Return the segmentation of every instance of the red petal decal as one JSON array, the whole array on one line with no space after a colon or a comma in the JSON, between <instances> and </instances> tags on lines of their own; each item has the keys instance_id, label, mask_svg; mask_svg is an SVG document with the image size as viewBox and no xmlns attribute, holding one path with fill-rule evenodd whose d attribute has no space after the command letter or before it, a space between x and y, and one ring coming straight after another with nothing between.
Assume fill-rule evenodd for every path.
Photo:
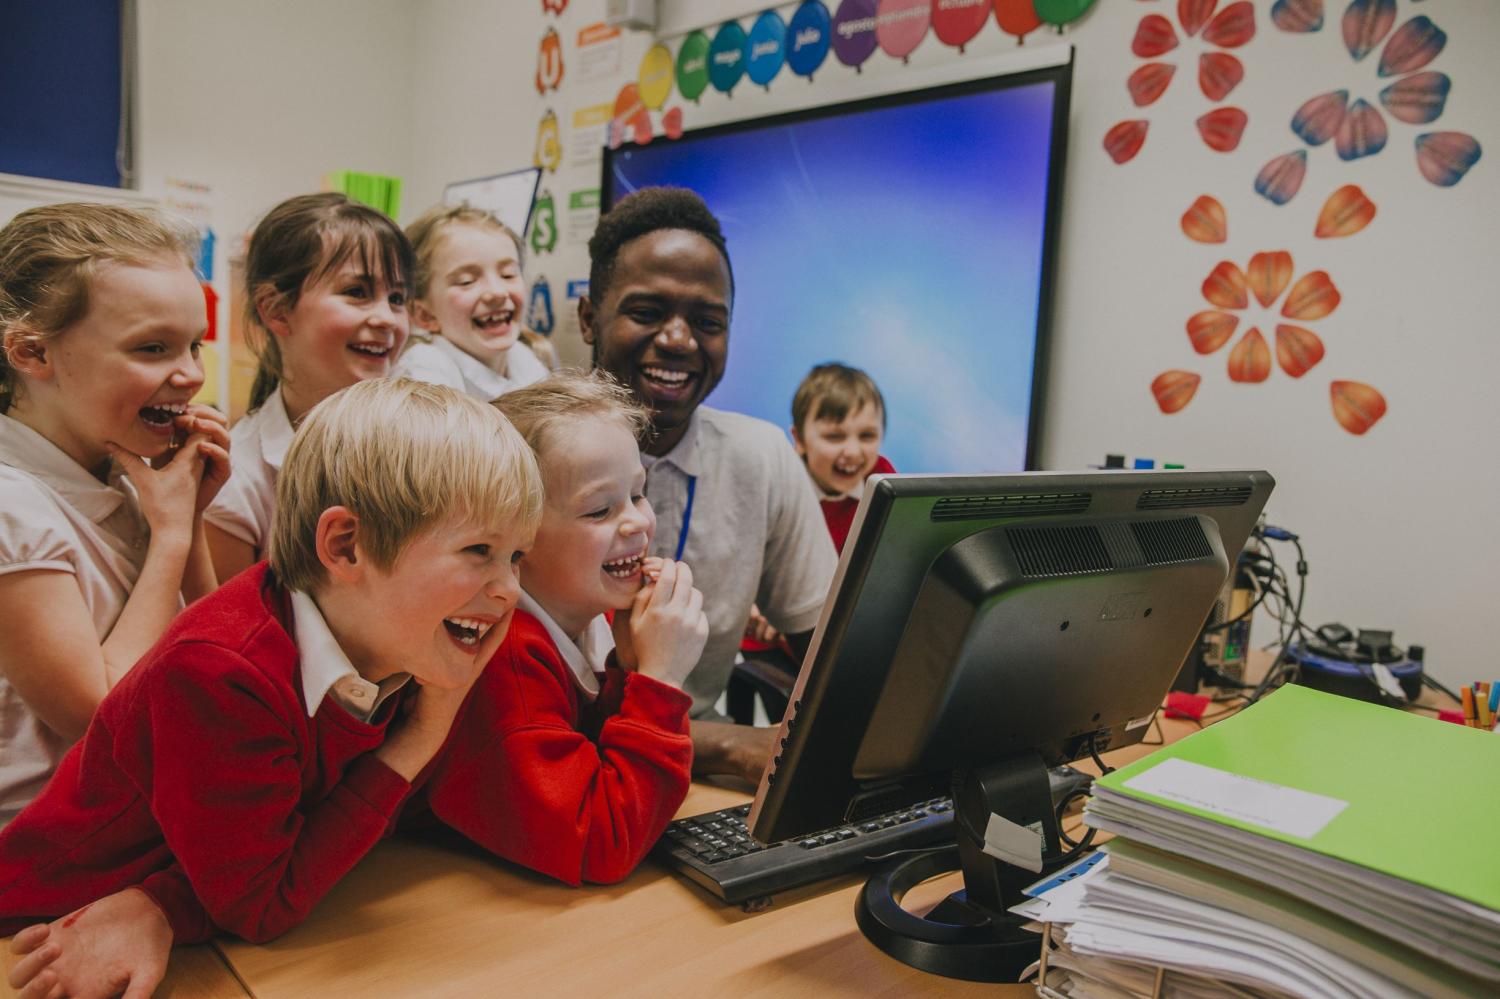
<instances>
[{"instance_id":1,"label":"red petal decal","mask_svg":"<svg viewBox=\"0 0 1500 999\"><path fill-rule=\"evenodd\" d=\"M1178 17L1186 36L1193 37L1208 22L1214 11L1217 0L1178 0Z\"/></svg>"},{"instance_id":2,"label":"red petal decal","mask_svg":"<svg viewBox=\"0 0 1500 999\"><path fill-rule=\"evenodd\" d=\"M1213 101L1223 100L1242 80L1244 73L1243 65L1235 56L1220 52L1211 52L1200 55L1199 74L1199 83L1204 95Z\"/></svg>"},{"instance_id":3,"label":"red petal decal","mask_svg":"<svg viewBox=\"0 0 1500 999\"><path fill-rule=\"evenodd\" d=\"M1229 309L1245 309L1249 303L1246 278L1242 271L1231 261L1221 261L1202 283L1202 291L1206 300L1215 305Z\"/></svg>"},{"instance_id":4,"label":"red petal decal","mask_svg":"<svg viewBox=\"0 0 1500 999\"><path fill-rule=\"evenodd\" d=\"M1381 392L1366 384L1352 381L1333 381L1329 387L1334 416L1341 426L1351 434L1362 435L1383 417L1387 410L1387 404Z\"/></svg>"},{"instance_id":5,"label":"red petal decal","mask_svg":"<svg viewBox=\"0 0 1500 999\"><path fill-rule=\"evenodd\" d=\"M1149 59L1157 57L1176 47L1178 42L1173 26L1165 17L1157 14L1151 14L1142 18L1132 42L1132 51L1136 56Z\"/></svg>"},{"instance_id":6,"label":"red petal decal","mask_svg":"<svg viewBox=\"0 0 1500 999\"><path fill-rule=\"evenodd\" d=\"M663 115L662 120L663 131L669 139L675 140L680 138L683 133L683 111L679 105L670 109Z\"/></svg>"},{"instance_id":7,"label":"red petal decal","mask_svg":"<svg viewBox=\"0 0 1500 999\"><path fill-rule=\"evenodd\" d=\"M1240 319L1233 314L1214 310L1205 310L1194 315L1187 321L1186 328L1191 343L1195 351L1200 354L1210 354L1221 348L1232 337Z\"/></svg>"},{"instance_id":8,"label":"red petal decal","mask_svg":"<svg viewBox=\"0 0 1500 999\"><path fill-rule=\"evenodd\" d=\"M1241 0L1227 7L1217 15L1203 32L1203 39L1212 44L1225 48L1235 48L1243 45L1252 39L1255 33L1254 8L1250 0Z\"/></svg>"},{"instance_id":9,"label":"red petal decal","mask_svg":"<svg viewBox=\"0 0 1500 999\"><path fill-rule=\"evenodd\" d=\"M1228 362L1228 373L1231 380L1236 382L1255 383L1264 381L1270 375L1271 363L1270 351L1259 329L1251 328L1231 351Z\"/></svg>"},{"instance_id":10,"label":"red petal decal","mask_svg":"<svg viewBox=\"0 0 1500 999\"><path fill-rule=\"evenodd\" d=\"M1181 230L1192 240L1203 243L1223 243L1227 238L1227 216L1223 205L1212 196L1204 195L1199 197L1181 218Z\"/></svg>"},{"instance_id":11,"label":"red petal decal","mask_svg":"<svg viewBox=\"0 0 1500 999\"><path fill-rule=\"evenodd\" d=\"M1114 125L1104 136L1103 146L1115 163L1120 164L1126 163L1135 157L1142 147L1146 138L1149 122L1145 120L1127 120Z\"/></svg>"},{"instance_id":12,"label":"red petal decal","mask_svg":"<svg viewBox=\"0 0 1500 999\"><path fill-rule=\"evenodd\" d=\"M1333 312L1341 300L1341 296L1326 272L1320 270L1308 273L1298 280L1289 293L1281 311L1281 316L1301 321L1308 321L1322 318Z\"/></svg>"},{"instance_id":13,"label":"red petal decal","mask_svg":"<svg viewBox=\"0 0 1500 999\"><path fill-rule=\"evenodd\" d=\"M1270 307L1290 283L1293 271L1293 261L1291 255L1285 251L1256 253L1249 263L1247 281L1261 307Z\"/></svg>"},{"instance_id":14,"label":"red petal decal","mask_svg":"<svg viewBox=\"0 0 1500 999\"><path fill-rule=\"evenodd\" d=\"M1180 411L1191 401L1201 381L1201 376L1195 373L1179 370L1169 370L1159 375L1151 384L1151 388L1161 412L1168 414Z\"/></svg>"},{"instance_id":15,"label":"red petal decal","mask_svg":"<svg viewBox=\"0 0 1500 999\"><path fill-rule=\"evenodd\" d=\"M1278 324L1275 331L1275 348L1278 362L1286 374L1294 378L1300 377L1317 364L1324 357L1324 347L1320 338L1312 332L1300 327L1283 324Z\"/></svg>"},{"instance_id":16,"label":"red petal decal","mask_svg":"<svg viewBox=\"0 0 1500 999\"><path fill-rule=\"evenodd\" d=\"M1243 110L1233 107L1225 107L1216 109L1200 117L1196 123L1205 143L1212 149L1219 152L1229 152L1237 148L1249 117Z\"/></svg>"},{"instance_id":17,"label":"red petal decal","mask_svg":"<svg viewBox=\"0 0 1500 999\"><path fill-rule=\"evenodd\" d=\"M1175 64L1154 62L1144 64L1134 71L1128 79L1127 85L1133 101L1138 106L1146 106L1155 102L1166 90L1175 72Z\"/></svg>"},{"instance_id":18,"label":"red petal decal","mask_svg":"<svg viewBox=\"0 0 1500 999\"><path fill-rule=\"evenodd\" d=\"M1376 206L1357 185L1347 185L1337 190L1328 198L1320 212L1314 235L1319 238L1333 238L1352 235L1362 230L1372 221L1376 213Z\"/></svg>"}]
</instances>

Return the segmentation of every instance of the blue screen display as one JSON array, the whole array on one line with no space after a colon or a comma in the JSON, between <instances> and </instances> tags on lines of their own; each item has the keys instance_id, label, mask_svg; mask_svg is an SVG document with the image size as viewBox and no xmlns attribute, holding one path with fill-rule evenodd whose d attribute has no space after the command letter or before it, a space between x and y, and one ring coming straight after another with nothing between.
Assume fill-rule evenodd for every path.
<instances>
[{"instance_id":1,"label":"blue screen display","mask_svg":"<svg viewBox=\"0 0 1500 999\"><path fill-rule=\"evenodd\" d=\"M791 399L800 380L818 362L839 361L865 369L876 381L887 401L888 431L883 451L900 472L1009 472L1025 469L1037 347L1056 83L1050 80L862 109L836 108L818 117L724 130L616 150L606 160L607 199L615 200L640 187L675 184L699 192L723 224L736 278L728 368L708 404L789 426Z\"/></svg>"}]
</instances>

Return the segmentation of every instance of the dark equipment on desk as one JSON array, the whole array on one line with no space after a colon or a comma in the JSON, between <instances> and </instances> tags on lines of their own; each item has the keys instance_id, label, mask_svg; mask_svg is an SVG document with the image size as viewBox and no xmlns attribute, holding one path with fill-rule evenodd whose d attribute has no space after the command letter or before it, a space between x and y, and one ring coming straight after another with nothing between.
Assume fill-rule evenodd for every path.
<instances>
[{"instance_id":1,"label":"dark equipment on desk","mask_svg":"<svg viewBox=\"0 0 1500 999\"><path fill-rule=\"evenodd\" d=\"M904 808L764 846L750 838L746 821L750 804L673 821L652 854L724 901L755 911L767 907L778 893L834 877L913 850L955 843L951 799L945 795ZM1068 766L1048 771L1053 801L1060 807L1087 794L1093 777Z\"/></svg>"},{"instance_id":2,"label":"dark equipment on desk","mask_svg":"<svg viewBox=\"0 0 1500 999\"><path fill-rule=\"evenodd\" d=\"M873 476L869 482L780 732L780 748L763 777L748 823L757 841L776 842L911 807L945 785L954 792L957 847L918 855L879 873L865 886L855 913L862 931L883 950L908 964L944 975L978 981L1014 981L1039 952L1039 940L1006 911L1037 874L986 854L986 831L993 815L1007 821L1052 870L1073 857L1062 849L1046 768L1138 742L1192 646L1230 570L1229 555L1241 551L1274 484L1265 472L1099 472L989 476ZM899 897L921 880L961 867L966 885L924 919L900 909Z\"/></svg>"},{"instance_id":3,"label":"dark equipment on desk","mask_svg":"<svg viewBox=\"0 0 1500 999\"><path fill-rule=\"evenodd\" d=\"M1399 706L1417 700L1424 684L1423 646L1413 645L1403 650L1394 644L1392 631L1362 629L1356 634L1342 624L1332 623L1319 627L1313 635L1288 645L1286 658L1295 668L1295 682L1316 689L1371 702Z\"/></svg>"},{"instance_id":4,"label":"dark equipment on desk","mask_svg":"<svg viewBox=\"0 0 1500 999\"><path fill-rule=\"evenodd\" d=\"M1235 570L1218 595L1193 649L1172 685L1172 690L1195 694L1203 687L1234 690L1243 688L1250 643L1251 625L1258 587L1251 551L1241 554Z\"/></svg>"}]
</instances>

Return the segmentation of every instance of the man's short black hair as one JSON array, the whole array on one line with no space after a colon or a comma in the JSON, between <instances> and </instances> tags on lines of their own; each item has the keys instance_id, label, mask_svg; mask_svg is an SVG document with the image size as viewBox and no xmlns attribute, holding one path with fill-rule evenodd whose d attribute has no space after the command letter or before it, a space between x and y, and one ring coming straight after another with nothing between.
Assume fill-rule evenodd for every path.
<instances>
[{"instance_id":1,"label":"man's short black hair","mask_svg":"<svg viewBox=\"0 0 1500 999\"><path fill-rule=\"evenodd\" d=\"M730 275L730 294L732 302L734 287L733 272L722 231L717 219L698 195L688 189L676 187L649 187L635 191L623 198L602 216L588 244L591 262L589 298L597 307L604 299L620 249L630 241L660 230L679 229L697 233L714 245L723 258Z\"/></svg>"}]
</instances>

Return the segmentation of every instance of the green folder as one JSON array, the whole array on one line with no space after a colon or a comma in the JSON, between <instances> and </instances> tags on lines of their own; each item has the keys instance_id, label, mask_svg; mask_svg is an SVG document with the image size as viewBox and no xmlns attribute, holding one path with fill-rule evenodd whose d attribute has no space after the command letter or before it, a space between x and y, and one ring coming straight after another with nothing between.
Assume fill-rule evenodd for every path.
<instances>
[{"instance_id":1,"label":"green folder","mask_svg":"<svg viewBox=\"0 0 1500 999\"><path fill-rule=\"evenodd\" d=\"M1432 890L1417 895L1441 894L1500 912L1500 735L1289 684L1245 710L1101 778L1098 786L1116 794L1324 855ZM1263 790L1273 795L1292 789L1346 804L1328 819L1293 814L1289 821L1306 825L1303 834L1239 816L1214 798L1205 808L1187 802L1174 788L1172 797L1130 786L1173 759L1271 785ZM1171 767L1168 772L1194 773L1191 768ZM1328 803L1312 802L1320 816ZM1261 790L1246 782L1247 793Z\"/></svg>"}]
</instances>

